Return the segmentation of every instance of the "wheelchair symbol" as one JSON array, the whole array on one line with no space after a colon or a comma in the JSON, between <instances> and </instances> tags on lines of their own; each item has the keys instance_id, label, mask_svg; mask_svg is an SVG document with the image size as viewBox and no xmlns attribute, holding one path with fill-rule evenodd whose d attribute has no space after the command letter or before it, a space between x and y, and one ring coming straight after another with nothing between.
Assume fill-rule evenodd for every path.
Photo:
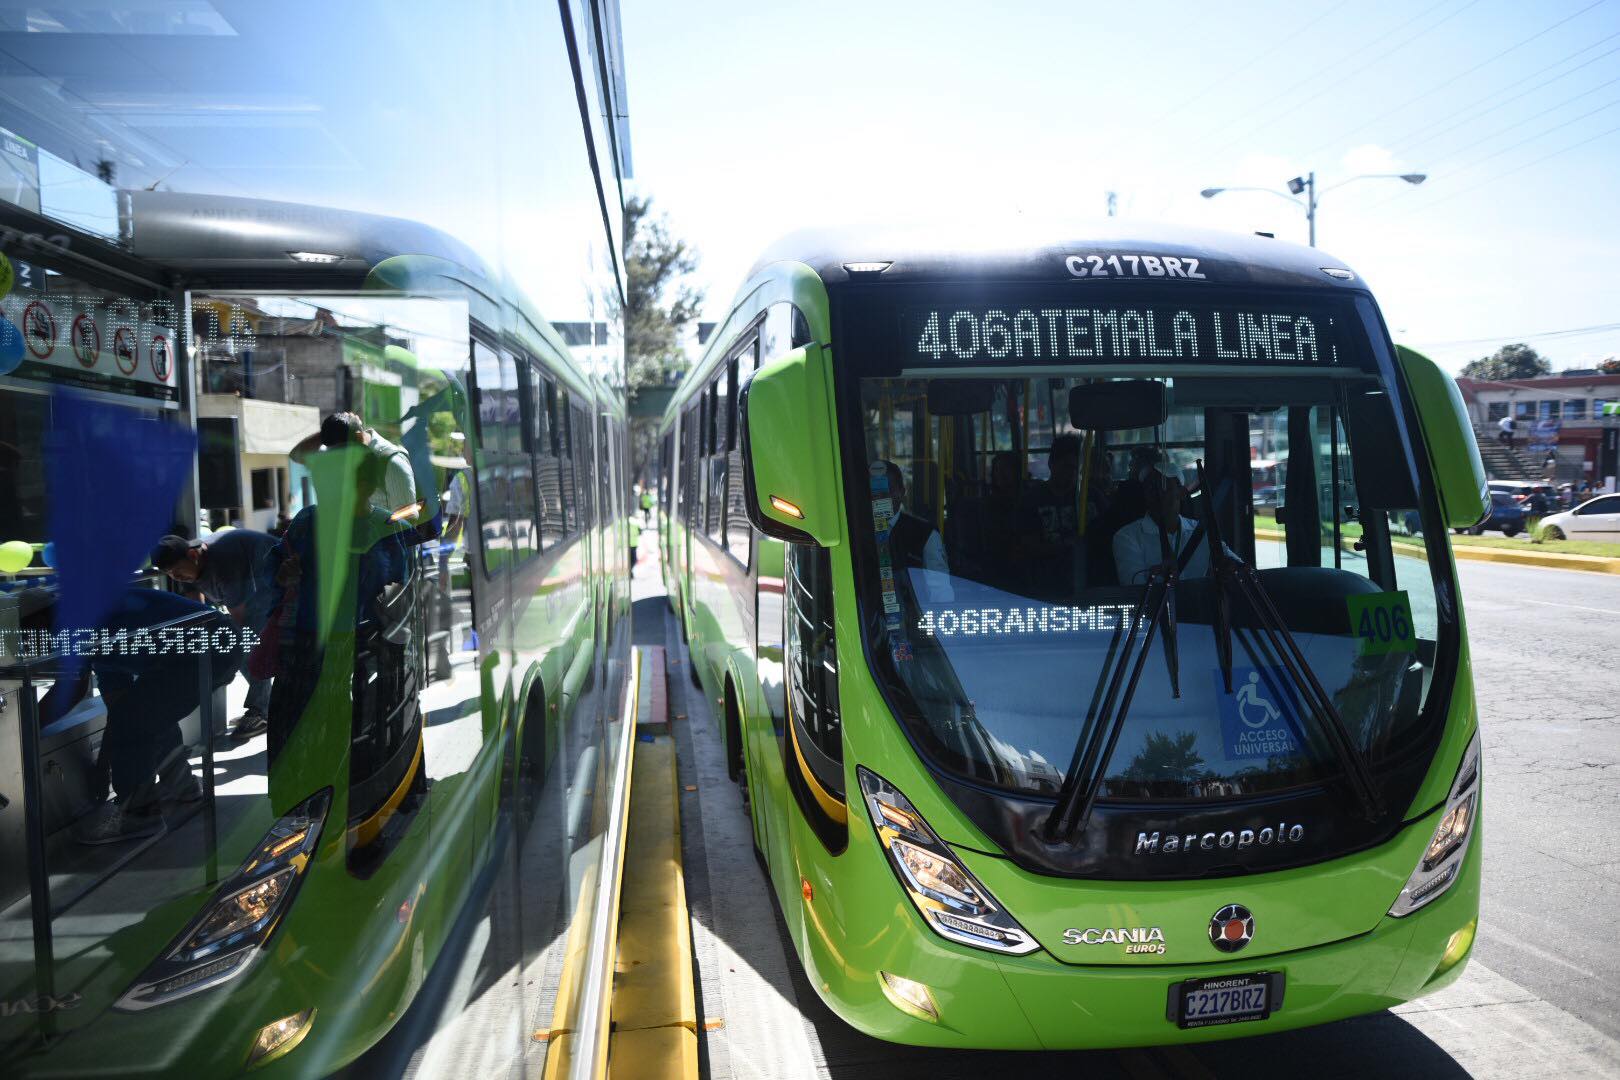
<instances>
[{"instance_id":1,"label":"wheelchair symbol","mask_svg":"<svg viewBox=\"0 0 1620 1080\"><path fill-rule=\"evenodd\" d=\"M1280 710L1267 698L1262 695L1259 685L1259 677L1257 672L1250 672L1246 684L1239 689L1236 695L1238 715L1243 724L1252 729L1258 729L1279 718ZM1258 718L1250 718L1258 714Z\"/></svg>"}]
</instances>

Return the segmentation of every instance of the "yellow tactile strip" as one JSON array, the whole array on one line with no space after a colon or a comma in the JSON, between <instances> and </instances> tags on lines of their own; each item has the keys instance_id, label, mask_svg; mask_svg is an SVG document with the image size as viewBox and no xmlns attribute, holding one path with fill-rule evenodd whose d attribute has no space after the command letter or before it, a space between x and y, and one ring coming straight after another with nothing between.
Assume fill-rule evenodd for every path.
<instances>
[{"instance_id":1,"label":"yellow tactile strip","mask_svg":"<svg viewBox=\"0 0 1620 1080\"><path fill-rule=\"evenodd\" d=\"M696 1009L690 932L682 869L675 743L667 731L667 719L654 707L638 726L632 770L631 799L620 907L608 1072L620 1080L686 1080L697 1077ZM654 702L663 701L664 657L660 648L644 651L644 677L652 683Z\"/></svg>"}]
</instances>

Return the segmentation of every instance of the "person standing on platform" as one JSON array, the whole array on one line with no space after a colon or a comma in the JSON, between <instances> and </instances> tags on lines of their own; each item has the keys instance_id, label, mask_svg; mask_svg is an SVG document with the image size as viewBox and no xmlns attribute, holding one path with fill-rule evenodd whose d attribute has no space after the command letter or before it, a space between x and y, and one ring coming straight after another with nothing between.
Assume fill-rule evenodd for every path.
<instances>
[{"instance_id":1,"label":"person standing on platform","mask_svg":"<svg viewBox=\"0 0 1620 1080\"><path fill-rule=\"evenodd\" d=\"M262 637L271 611L280 594L275 579L285 553L281 542L270 534L234 528L200 540L188 540L173 534L162 537L151 553L152 564L186 589L225 607L236 624ZM229 732L238 742L266 730L272 681L248 677L244 649L241 671L249 679L244 711Z\"/></svg>"}]
</instances>

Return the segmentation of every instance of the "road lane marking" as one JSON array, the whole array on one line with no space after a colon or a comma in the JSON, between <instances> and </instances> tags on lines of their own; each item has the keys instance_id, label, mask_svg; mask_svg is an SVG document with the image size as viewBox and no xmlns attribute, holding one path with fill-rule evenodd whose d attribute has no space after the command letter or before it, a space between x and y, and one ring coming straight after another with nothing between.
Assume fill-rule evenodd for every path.
<instances>
[{"instance_id":1,"label":"road lane marking","mask_svg":"<svg viewBox=\"0 0 1620 1080\"><path fill-rule=\"evenodd\" d=\"M1523 987L1474 961L1454 986L1390 1010L1425 1035L1477 1080L1500 1077L1557 1076L1561 1078L1610 1078L1620 1071L1620 1043Z\"/></svg>"},{"instance_id":2,"label":"road lane marking","mask_svg":"<svg viewBox=\"0 0 1620 1080\"><path fill-rule=\"evenodd\" d=\"M1608 615L1620 615L1620 610L1600 608L1557 602L1552 602L1520 597L1514 597L1495 601L1482 599L1478 602L1486 603L1495 602L1510 606L1520 603L1526 603L1591 612Z\"/></svg>"},{"instance_id":3,"label":"road lane marking","mask_svg":"<svg viewBox=\"0 0 1620 1080\"><path fill-rule=\"evenodd\" d=\"M1484 936L1509 947L1535 956L1540 959L1558 965L1592 980L1602 982L1602 977L1586 968L1579 966L1552 952L1525 941L1519 937L1499 930L1487 923L1481 923L1479 933ZM1529 919L1534 917L1522 912L1515 912ZM1516 909L1508 908L1511 912Z\"/></svg>"}]
</instances>

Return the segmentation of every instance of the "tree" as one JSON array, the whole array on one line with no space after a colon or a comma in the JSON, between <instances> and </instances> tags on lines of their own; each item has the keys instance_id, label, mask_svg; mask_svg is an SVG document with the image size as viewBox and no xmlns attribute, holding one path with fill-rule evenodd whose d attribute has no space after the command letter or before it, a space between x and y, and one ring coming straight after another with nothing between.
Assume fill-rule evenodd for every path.
<instances>
[{"instance_id":1,"label":"tree","mask_svg":"<svg viewBox=\"0 0 1620 1080\"><path fill-rule=\"evenodd\" d=\"M626 377L633 403L647 392L671 385L688 364L681 346L681 331L698 316L703 294L683 281L698 268L698 256L688 244L672 236L666 215L653 212L651 198L630 198L624 206L623 227L626 280L624 306L613 313L624 321ZM654 453L660 404L656 395L649 395L639 411L633 404L630 429L631 477L635 482L650 483L649 467Z\"/></svg>"},{"instance_id":2,"label":"tree","mask_svg":"<svg viewBox=\"0 0 1620 1080\"><path fill-rule=\"evenodd\" d=\"M680 346L681 331L698 316L703 294L682 281L698 268L698 256L688 244L672 236L666 215L653 213L651 198L630 198L624 207L626 293L622 311L628 384L632 394L643 388L667 385L673 375L685 367L686 360Z\"/></svg>"},{"instance_id":3,"label":"tree","mask_svg":"<svg viewBox=\"0 0 1620 1080\"><path fill-rule=\"evenodd\" d=\"M1597 368L1601 373L1608 374L1620 374L1620 357L1611 356L1604 359L1597 364Z\"/></svg>"},{"instance_id":4,"label":"tree","mask_svg":"<svg viewBox=\"0 0 1620 1080\"><path fill-rule=\"evenodd\" d=\"M1205 761L1196 749L1197 735L1194 731L1182 731L1174 734L1149 733L1140 752L1134 757L1123 773L1127 779L1142 781L1172 781L1185 782L1198 778Z\"/></svg>"},{"instance_id":5,"label":"tree","mask_svg":"<svg viewBox=\"0 0 1620 1080\"><path fill-rule=\"evenodd\" d=\"M1469 362L1460 370L1463 376L1480 379L1493 380L1526 379L1551 374L1551 364L1534 349L1523 343L1505 345L1489 356Z\"/></svg>"}]
</instances>

